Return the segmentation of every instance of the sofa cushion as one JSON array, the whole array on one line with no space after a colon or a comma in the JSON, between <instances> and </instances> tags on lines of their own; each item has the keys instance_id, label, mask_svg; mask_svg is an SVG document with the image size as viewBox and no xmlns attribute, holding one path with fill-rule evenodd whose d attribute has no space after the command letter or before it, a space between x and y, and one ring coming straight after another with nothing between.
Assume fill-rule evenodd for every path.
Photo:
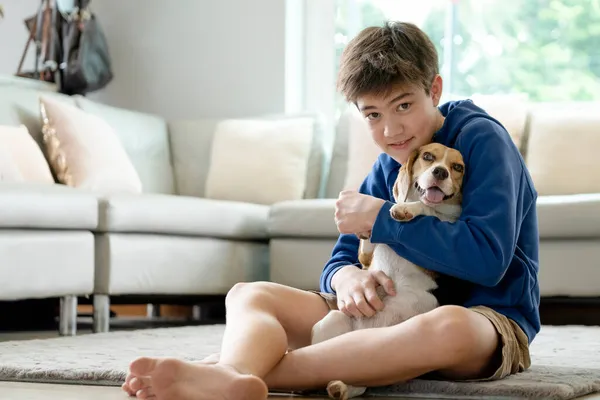
<instances>
[{"instance_id":1,"label":"sofa cushion","mask_svg":"<svg viewBox=\"0 0 600 400\"><path fill-rule=\"evenodd\" d=\"M101 118L83 111L75 106L67 104L42 96L40 103L41 115L44 121L44 131L47 148L48 159L59 182L75 187L103 193L140 193L142 189L141 181L122 145L112 128Z\"/></svg>"},{"instance_id":2,"label":"sofa cushion","mask_svg":"<svg viewBox=\"0 0 600 400\"><path fill-rule=\"evenodd\" d=\"M584 193L600 193L600 181L594 173L600 169L600 162L597 156L597 152L600 147L600 102L574 102L566 104L539 104L532 108L526 161L535 186L540 195L560 195Z\"/></svg>"},{"instance_id":3,"label":"sofa cushion","mask_svg":"<svg viewBox=\"0 0 600 400\"><path fill-rule=\"evenodd\" d=\"M600 194L578 194L580 195L548 196L539 196L537 203L537 207L539 226L539 234L541 239L559 238L587 238L600 237ZM315 199L311 200L290 201L278 203L271 207L268 224L269 235L274 238L281 237L336 238L340 235L334 221L335 199Z\"/></svg>"},{"instance_id":4,"label":"sofa cushion","mask_svg":"<svg viewBox=\"0 0 600 400\"><path fill-rule=\"evenodd\" d=\"M360 186L371 171L374 165L382 151L374 141L367 122L361 113L353 106L348 112L349 123L348 130L348 157L346 161L346 175L343 189L348 190L358 190Z\"/></svg>"},{"instance_id":5,"label":"sofa cushion","mask_svg":"<svg viewBox=\"0 0 600 400\"><path fill-rule=\"evenodd\" d=\"M2 285L0 292L0 300L5 301L22 300L26 299L59 297L69 295L87 296L93 293L94 279L94 235L89 231L71 231L60 229L0 229L0 281Z\"/></svg>"},{"instance_id":6,"label":"sofa cushion","mask_svg":"<svg viewBox=\"0 0 600 400\"><path fill-rule=\"evenodd\" d=\"M319 238L337 238L339 235L334 219L335 205L335 199L311 199L309 200L291 201L281 202L273 205L270 210L268 224L268 230L270 237L296 237Z\"/></svg>"},{"instance_id":7,"label":"sofa cushion","mask_svg":"<svg viewBox=\"0 0 600 400\"><path fill-rule=\"evenodd\" d=\"M96 234L96 271L94 283L94 293L117 295L175 295L179 297L183 295L225 295L237 282L265 281L269 279L269 244L265 241L221 240L209 237L198 237L125 233Z\"/></svg>"},{"instance_id":8,"label":"sofa cushion","mask_svg":"<svg viewBox=\"0 0 600 400\"><path fill-rule=\"evenodd\" d=\"M303 199L305 190L307 172L313 133L313 120L308 118L274 120L234 119L222 121L217 127L211 150L211 161L206 183L205 196L212 199L248 202L258 204L270 205L282 201Z\"/></svg>"},{"instance_id":9,"label":"sofa cushion","mask_svg":"<svg viewBox=\"0 0 600 400\"><path fill-rule=\"evenodd\" d=\"M169 138L166 121L157 116L114 107L95 102L80 96L75 96L78 106L85 111L103 119L114 129L140 177L143 187L143 191L147 193L163 193L170 194L175 193L174 179L171 158Z\"/></svg>"},{"instance_id":10,"label":"sofa cushion","mask_svg":"<svg viewBox=\"0 0 600 400\"><path fill-rule=\"evenodd\" d=\"M14 162L16 168L24 181L41 183L54 184L54 180L49 166L42 151L27 130L26 126L21 124L17 126L0 125L0 147L7 152Z\"/></svg>"},{"instance_id":11,"label":"sofa cushion","mask_svg":"<svg viewBox=\"0 0 600 400\"><path fill-rule=\"evenodd\" d=\"M211 161L211 153L215 131L218 125L225 119L212 118L169 121L169 128L177 190L178 194L188 196L205 197L205 187ZM314 121L311 148L307 168L307 172L303 197L308 199L318 197L321 189L324 159L324 124L320 116L312 113L292 113L284 115L277 114L260 117L260 119L273 120L304 118L310 118Z\"/></svg>"},{"instance_id":12,"label":"sofa cushion","mask_svg":"<svg viewBox=\"0 0 600 400\"><path fill-rule=\"evenodd\" d=\"M152 233L212 237L230 239L267 239L266 225L269 207L244 203L221 201L191 197L159 194L143 194L141 195L114 195L101 198L99 212L99 231L106 232Z\"/></svg>"},{"instance_id":13,"label":"sofa cushion","mask_svg":"<svg viewBox=\"0 0 600 400\"><path fill-rule=\"evenodd\" d=\"M96 196L91 193L59 184L53 184L21 183L0 183L0 210L2 210L2 217L0 223L1 228L67 229L75 229L92 230L96 228L98 221L98 202Z\"/></svg>"},{"instance_id":14,"label":"sofa cushion","mask_svg":"<svg viewBox=\"0 0 600 400\"><path fill-rule=\"evenodd\" d=\"M539 196L537 203L537 207L539 227L539 234L541 239L562 238L560 239L585 238L596 238L600 237L600 193L594 194L559 195L551 196Z\"/></svg>"},{"instance_id":15,"label":"sofa cushion","mask_svg":"<svg viewBox=\"0 0 600 400\"><path fill-rule=\"evenodd\" d=\"M9 151L2 147L0 147L0 182L23 182L24 178L19 169L17 163L17 161Z\"/></svg>"},{"instance_id":16,"label":"sofa cushion","mask_svg":"<svg viewBox=\"0 0 600 400\"><path fill-rule=\"evenodd\" d=\"M513 142L522 154L525 155L525 142L526 144L525 132L529 108L527 96L522 94L514 94L488 95L476 94L471 97L473 102L502 124L509 134Z\"/></svg>"}]
</instances>

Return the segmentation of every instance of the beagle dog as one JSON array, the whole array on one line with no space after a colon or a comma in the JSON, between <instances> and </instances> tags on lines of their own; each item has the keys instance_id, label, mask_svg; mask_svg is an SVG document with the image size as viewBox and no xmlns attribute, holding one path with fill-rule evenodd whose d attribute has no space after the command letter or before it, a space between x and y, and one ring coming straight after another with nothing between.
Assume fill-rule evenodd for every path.
<instances>
[{"instance_id":1,"label":"beagle dog","mask_svg":"<svg viewBox=\"0 0 600 400\"><path fill-rule=\"evenodd\" d=\"M368 233L358 235L361 240L359 250L359 260L364 268L384 271L394 282L396 296L387 296L382 287L378 287L377 292L384 303L384 309L376 313L373 317L353 318L337 310L330 311L323 319L316 323L312 330L312 343L318 343L354 330L390 326L400 323L416 315L427 312L439 306L438 300L431 292L437 288L436 273L420 267L398 255L395 251L385 244L374 244L370 242ZM391 217L398 221L407 222L420 215L435 216L441 220L453 222L457 220L462 210L462 185L465 168L463 158L459 151L437 143L430 143L414 151L400 170L393 188L395 203L390 210ZM340 381L331 381L326 389L331 398L344 400L361 395L366 391L366 387L355 387L349 386Z\"/></svg>"}]
</instances>

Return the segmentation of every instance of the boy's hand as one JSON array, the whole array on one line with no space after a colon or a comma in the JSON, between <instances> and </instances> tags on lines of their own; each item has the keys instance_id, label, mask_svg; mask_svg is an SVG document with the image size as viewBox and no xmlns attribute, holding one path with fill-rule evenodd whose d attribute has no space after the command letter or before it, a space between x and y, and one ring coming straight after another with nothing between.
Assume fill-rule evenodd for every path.
<instances>
[{"instance_id":1,"label":"boy's hand","mask_svg":"<svg viewBox=\"0 0 600 400\"><path fill-rule=\"evenodd\" d=\"M337 293L338 305L338 309L351 317L371 317L384 308L384 304L377 294L376 290L377 286L383 286L388 295L395 295L394 285L392 280L382 271L374 271L364 270L352 265L348 265L335 273L332 279L332 286Z\"/></svg>"},{"instance_id":2,"label":"boy's hand","mask_svg":"<svg viewBox=\"0 0 600 400\"><path fill-rule=\"evenodd\" d=\"M342 191L339 196L336 202L335 215L335 221L339 232L343 234L354 234L371 231L381 207L385 204L384 200L368 195L362 194L356 191Z\"/></svg>"}]
</instances>

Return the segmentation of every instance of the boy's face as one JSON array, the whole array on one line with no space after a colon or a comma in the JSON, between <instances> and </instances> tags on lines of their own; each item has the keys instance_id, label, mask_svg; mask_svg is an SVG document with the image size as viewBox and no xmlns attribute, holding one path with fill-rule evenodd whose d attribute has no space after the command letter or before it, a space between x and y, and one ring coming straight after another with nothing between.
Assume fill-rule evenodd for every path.
<instances>
[{"instance_id":1,"label":"boy's face","mask_svg":"<svg viewBox=\"0 0 600 400\"><path fill-rule=\"evenodd\" d=\"M394 86L390 93L384 96L378 95L365 95L357 99L357 105L361 113L365 118L368 124L375 143L386 153L401 164L406 163L410 154L421 146L430 142L434 133L442 127L443 117L437 108L442 90L442 78L438 75L434 80L428 96L424 89L416 85L410 85Z\"/></svg>"}]
</instances>

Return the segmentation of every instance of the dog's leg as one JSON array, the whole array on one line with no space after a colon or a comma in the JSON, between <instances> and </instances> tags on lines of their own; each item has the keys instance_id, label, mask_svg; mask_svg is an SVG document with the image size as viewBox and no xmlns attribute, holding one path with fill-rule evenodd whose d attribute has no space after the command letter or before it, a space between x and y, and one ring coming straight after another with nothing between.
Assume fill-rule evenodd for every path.
<instances>
[{"instance_id":1,"label":"dog's leg","mask_svg":"<svg viewBox=\"0 0 600 400\"><path fill-rule=\"evenodd\" d=\"M311 344L316 344L351 331L353 330L352 318L340 311L336 310L332 310L322 319L315 324L312 329L312 333Z\"/></svg>"},{"instance_id":2,"label":"dog's leg","mask_svg":"<svg viewBox=\"0 0 600 400\"><path fill-rule=\"evenodd\" d=\"M368 269L370 266L373 258L373 254L375 249L375 244L371 243L370 239L361 239L359 249L359 255L358 257L360 262L363 266L363 269Z\"/></svg>"},{"instance_id":3,"label":"dog's leg","mask_svg":"<svg viewBox=\"0 0 600 400\"><path fill-rule=\"evenodd\" d=\"M322 319L313 326L312 331L312 338L311 343L316 344L351 331L353 330L353 319L342 312L337 310L332 310ZM328 384L327 390L331 398L345 400L354 397L362 395L366 388L361 391L347 385L340 381L333 381Z\"/></svg>"},{"instance_id":4,"label":"dog's leg","mask_svg":"<svg viewBox=\"0 0 600 400\"><path fill-rule=\"evenodd\" d=\"M421 202L417 201L418 202L402 203L394 204L390 210L390 214L392 218L398 221L406 222L411 220L417 216L422 215L433 215L431 210L427 207Z\"/></svg>"},{"instance_id":5,"label":"dog's leg","mask_svg":"<svg viewBox=\"0 0 600 400\"><path fill-rule=\"evenodd\" d=\"M345 400L363 395L366 391L367 387L363 387L347 386L343 381L336 380L329 383L327 387L327 391L330 398L338 400Z\"/></svg>"}]
</instances>

